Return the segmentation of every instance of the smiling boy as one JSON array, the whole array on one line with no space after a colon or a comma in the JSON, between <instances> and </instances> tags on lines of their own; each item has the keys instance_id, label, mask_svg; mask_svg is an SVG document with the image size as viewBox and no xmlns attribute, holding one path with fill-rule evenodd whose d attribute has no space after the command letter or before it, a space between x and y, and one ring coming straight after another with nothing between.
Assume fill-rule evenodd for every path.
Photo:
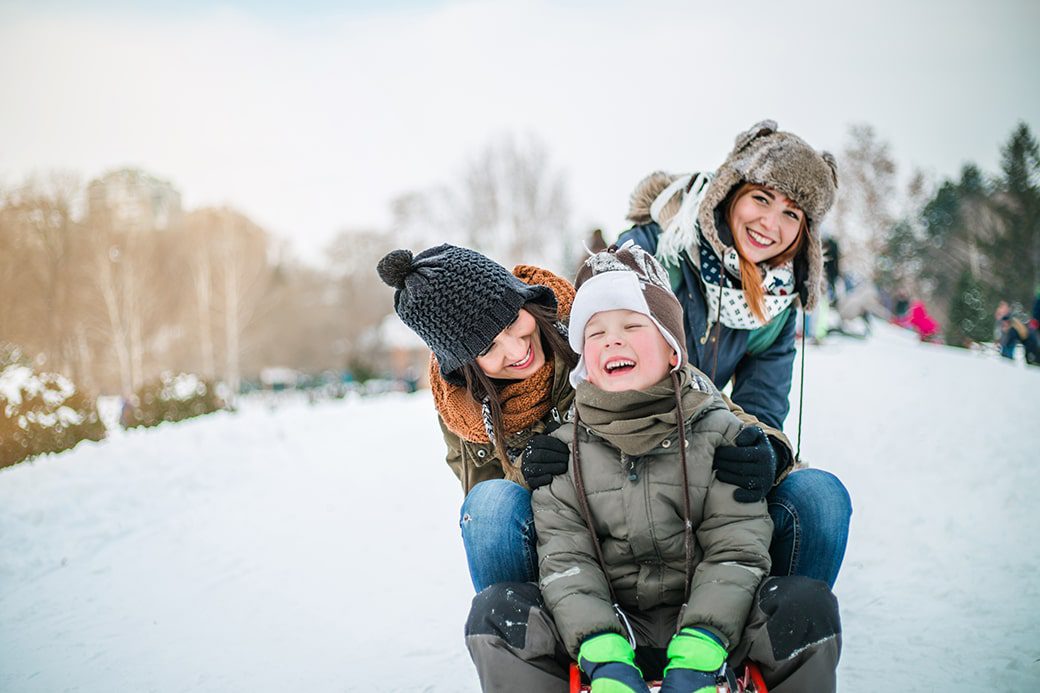
<instances>
[{"instance_id":1,"label":"smiling boy","mask_svg":"<svg viewBox=\"0 0 1040 693\"><path fill-rule=\"evenodd\" d=\"M485 691L564 690L568 656L578 661L596 692L648 692L643 675L663 679L662 693L713 692L729 661L755 660L775 693L834 690L841 634L836 602L825 583L800 577L766 578L770 570L769 543L773 528L764 501L740 503L733 498L736 487L717 480L711 470L715 448L733 443L744 427L709 380L686 362L682 310L658 261L634 245L593 255L579 271L569 325L569 342L581 359L570 377L575 389L573 420L552 435L570 443L572 458L568 471L534 492L532 501L538 541L540 591L528 582L493 585L476 596L467 626L467 642Z\"/></svg>"}]
</instances>

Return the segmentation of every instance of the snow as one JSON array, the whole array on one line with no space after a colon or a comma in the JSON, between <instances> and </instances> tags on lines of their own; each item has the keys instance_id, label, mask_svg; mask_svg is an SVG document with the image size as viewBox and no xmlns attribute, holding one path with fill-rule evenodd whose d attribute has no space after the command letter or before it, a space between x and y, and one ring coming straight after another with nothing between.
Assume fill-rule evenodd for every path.
<instances>
[{"instance_id":1,"label":"snow","mask_svg":"<svg viewBox=\"0 0 1040 693\"><path fill-rule=\"evenodd\" d=\"M163 387L159 397L165 400L185 401L197 395L205 395L206 385L194 374L181 373L173 376L166 374L163 379Z\"/></svg>"},{"instance_id":2,"label":"snow","mask_svg":"<svg viewBox=\"0 0 1040 693\"><path fill-rule=\"evenodd\" d=\"M290 398L277 407L247 400L241 410L122 434L0 472L0 690L11 693L145 691L478 691L477 681L461 638L471 590L457 527L458 484L442 460L442 444L428 393L312 404ZM1040 371L980 354L921 344L901 331L885 327L871 340L833 340L807 352L803 454L813 465L835 471L849 487L855 507L848 555L836 587L844 624L841 691L870 691L885 685L927 690L1035 690L1040 684L1040 517L1035 496L1040 487L1040 433L1036 424ZM797 392L787 430L797 431Z\"/></svg>"},{"instance_id":3,"label":"snow","mask_svg":"<svg viewBox=\"0 0 1040 693\"><path fill-rule=\"evenodd\" d=\"M75 389L70 381L62 375L53 373L37 374L29 367L18 364L9 364L0 371L0 398L6 399L10 406L18 406L22 404L24 395L30 398L41 395L44 403L48 406L53 407L59 405L74 394Z\"/></svg>"}]
</instances>

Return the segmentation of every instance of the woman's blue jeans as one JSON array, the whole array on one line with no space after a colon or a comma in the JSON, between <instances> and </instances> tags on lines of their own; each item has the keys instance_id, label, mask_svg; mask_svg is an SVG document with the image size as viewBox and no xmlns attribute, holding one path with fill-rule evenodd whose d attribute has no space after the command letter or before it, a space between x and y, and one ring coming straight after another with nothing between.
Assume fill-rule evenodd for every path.
<instances>
[{"instance_id":1,"label":"woman's blue jeans","mask_svg":"<svg viewBox=\"0 0 1040 693\"><path fill-rule=\"evenodd\" d=\"M481 482L474 486L466 497L461 508L460 525L471 577L475 589L478 593L490 585L501 582L529 582L538 580L536 539L530 491L516 483L502 479Z\"/></svg>"},{"instance_id":2,"label":"woman's blue jeans","mask_svg":"<svg viewBox=\"0 0 1040 693\"><path fill-rule=\"evenodd\" d=\"M767 495L768 509L774 525L773 536L770 548L772 563L771 576L801 575L823 581L833 588L845 554L852 508L850 496L841 481L831 473L819 469L807 468L791 473Z\"/></svg>"},{"instance_id":3,"label":"woman's blue jeans","mask_svg":"<svg viewBox=\"0 0 1040 693\"><path fill-rule=\"evenodd\" d=\"M772 576L801 575L825 581L833 587L845 553L852 507L848 492L837 477L826 471L809 468L791 474L767 496L769 512L774 522L774 533L770 550L773 565ZM504 480L479 482L468 494L462 506L460 524L472 581L477 593L492 584L509 581L528 582L537 580L536 534L530 500L532 493L516 483Z\"/></svg>"}]
</instances>

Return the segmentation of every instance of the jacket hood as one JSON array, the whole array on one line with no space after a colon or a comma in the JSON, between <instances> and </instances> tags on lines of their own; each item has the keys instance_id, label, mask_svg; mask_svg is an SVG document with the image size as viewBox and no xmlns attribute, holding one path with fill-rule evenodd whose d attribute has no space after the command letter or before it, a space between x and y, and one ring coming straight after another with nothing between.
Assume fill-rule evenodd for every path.
<instances>
[{"instance_id":1,"label":"jacket hood","mask_svg":"<svg viewBox=\"0 0 1040 693\"><path fill-rule=\"evenodd\" d=\"M835 158L827 152L817 152L795 134L779 131L774 121L763 121L737 136L734 148L707 185L696 214L701 235L721 258L730 245L720 238L715 216L716 210L734 188L747 181L778 190L797 204L806 214L808 235L803 249L795 260L800 292L804 291L805 307L811 310L821 292L823 265L819 225L836 198L837 170ZM657 171L640 181L631 195L628 219L638 225L653 222L650 212L651 206L660 193L681 176ZM679 210L682 196L676 195L662 209L658 221L663 229ZM806 265L800 273L797 267L799 263ZM697 177L691 177L690 186L695 184Z\"/></svg>"}]
</instances>

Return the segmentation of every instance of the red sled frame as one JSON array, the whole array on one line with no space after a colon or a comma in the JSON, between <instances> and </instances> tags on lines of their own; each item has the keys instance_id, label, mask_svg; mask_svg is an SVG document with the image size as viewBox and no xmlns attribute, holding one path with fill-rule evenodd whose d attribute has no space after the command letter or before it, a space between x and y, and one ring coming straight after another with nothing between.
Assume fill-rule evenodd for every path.
<instances>
[{"instance_id":1,"label":"red sled frame","mask_svg":"<svg viewBox=\"0 0 1040 693\"><path fill-rule=\"evenodd\" d=\"M737 688L732 688L727 684L720 684L717 688L717 693L769 693L759 668L753 663L749 662L742 667L743 671L736 678ZM581 693L590 691L589 685L581 683L581 673L576 663L571 662L569 673L569 693ZM648 681L647 683L653 693L659 690L661 681Z\"/></svg>"}]
</instances>

